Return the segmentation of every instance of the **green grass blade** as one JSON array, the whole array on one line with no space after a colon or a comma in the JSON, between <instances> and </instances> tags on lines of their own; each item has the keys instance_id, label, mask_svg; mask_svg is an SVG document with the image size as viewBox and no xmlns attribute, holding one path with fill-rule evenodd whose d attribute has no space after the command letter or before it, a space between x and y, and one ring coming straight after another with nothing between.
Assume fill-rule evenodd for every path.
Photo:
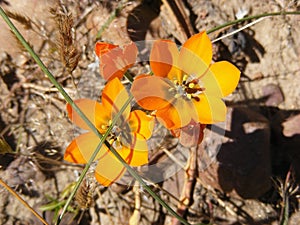
<instances>
[{"instance_id":1,"label":"green grass blade","mask_svg":"<svg viewBox=\"0 0 300 225\"><path fill-rule=\"evenodd\" d=\"M265 13L257 15L249 16L239 19L231 21L227 23L222 24L213 28L209 30L207 30L207 34L211 33L224 28L228 26L230 26L246 21L254 19L257 19L265 17L273 16L290 15L295 15L300 14L300 11L295 11L291 12L281 11L283 12L279 12Z\"/></svg>"}]
</instances>

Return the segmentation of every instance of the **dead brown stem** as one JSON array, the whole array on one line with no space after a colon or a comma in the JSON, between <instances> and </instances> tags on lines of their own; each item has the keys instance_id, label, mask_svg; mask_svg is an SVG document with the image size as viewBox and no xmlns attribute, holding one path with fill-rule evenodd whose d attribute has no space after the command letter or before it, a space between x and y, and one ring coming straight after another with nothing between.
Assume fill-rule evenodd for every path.
<instances>
[{"instance_id":1,"label":"dead brown stem","mask_svg":"<svg viewBox=\"0 0 300 225\"><path fill-rule=\"evenodd\" d=\"M179 204L178 204L177 208L177 212L181 217L185 217L188 210L188 207L192 204L193 200L194 187L196 182L197 174L197 148L199 147L191 147L190 150L190 156L189 160L187 164L186 172L186 176L184 186L183 186ZM179 221L175 218L173 218L172 223L172 225L180 225L180 221Z\"/></svg>"}]
</instances>

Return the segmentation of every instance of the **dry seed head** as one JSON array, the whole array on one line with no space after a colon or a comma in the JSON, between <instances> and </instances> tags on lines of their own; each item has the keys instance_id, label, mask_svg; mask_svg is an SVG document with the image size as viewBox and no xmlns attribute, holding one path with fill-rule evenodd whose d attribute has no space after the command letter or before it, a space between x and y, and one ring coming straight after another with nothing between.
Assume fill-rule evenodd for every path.
<instances>
[{"instance_id":1,"label":"dry seed head","mask_svg":"<svg viewBox=\"0 0 300 225\"><path fill-rule=\"evenodd\" d=\"M80 54L74 43L75 38L73 34L75 33L73 27L73 17L71 13L68 13L59 6L55 9L56 8L50 8L50 11L53 16L54 20L56 21L56 25L59 31L59 35L57 39L57 44L60 54L61 61L64 65L66 67L67 71L71 73L76 67L78 63L80 56Z\"/></svg>"},{"instance_id":2,"label":"dry seed head","mask_svg":"<svg viewBox=\"0 0 300 225\"><path fill-rule=\"evenodd\" d=\"M77 203L81 209L87 209L91 207L93 203L93 194L95 190L97 184L95 180L90 180L89 178L85 178L87 179L84 179L79 188L75 196L75 199Z\"/></svg>"}]
</instances>

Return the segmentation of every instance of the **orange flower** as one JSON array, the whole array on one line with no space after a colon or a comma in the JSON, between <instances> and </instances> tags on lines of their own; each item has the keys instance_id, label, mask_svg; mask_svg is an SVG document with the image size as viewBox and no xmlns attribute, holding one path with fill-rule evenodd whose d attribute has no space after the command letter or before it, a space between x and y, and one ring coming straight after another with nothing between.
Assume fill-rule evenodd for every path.
<instances>
[{"instance_id":1,"label":"orange flower","mask_svg":"<svg viewBox=\"0 0 300 225\"><path fill-rule=\"evenodd\" d=\"M127 163L132 166L139 166L148 163L148 151L146 139L150 138L153 127L153 118L146 115L142 110L137 110L130 112L130 105L124 111L113 128L108 138L109 143L113 146ZM120 110L129 97L126 90L119 80L116 78L107 83L102 93L102 104L90 99L80 99L75 101L76 104L101 133L105 133L115 116ZM107 186L119 179L125 173L125 167L114 156L104 144L96 157L98 163L95 169L95 176L100 184ZM92 131L88 131L75 138L69 145L66 150L64 157L66 161L83 164L87 163L99 143L100 139ZM90 129L76 112L72 108L68 103L67 108L68 115L72 122L83 129L90 130Z\"/></svg>"},{"instance_id":2,"label":"orange flower","mask_svg":"<svg viewBox=\"0 0 300 225\"><path fill-rule=\"evenodd\" d=\"M191 123L211 124L217 122L225 120L226 112L226 106L221 98L226 96L233 92L239 82L240 72L234 65L226 61L217 62L212 64L212 45L210 39L204 31L193 36L186 41L179 51L175 43L167 40L159 40L154 42L150 55L150 65L154 76L144 74L137 77L133 83L131 90L138 104L148 110L156 110L156 116L167 128L173 130L184 127Z\"/></svg>"},{"instance_id":3,"label":"orange flower","mask_svg":"<svg viewBox=\"0 0 300 225\"><path fill-rule=\"evenodd\" d=\"M121 79L126 71L135 63L137 56L138 50L135 44L133 43L124 46L123 50L119 46L107 43L101 42L97 42L95 46L95 52L98 57L99 57L100 65L100 73L104 78L104 79L108 81L113 79L117 76L120 80Z\"/></svg>"}]
</instances>

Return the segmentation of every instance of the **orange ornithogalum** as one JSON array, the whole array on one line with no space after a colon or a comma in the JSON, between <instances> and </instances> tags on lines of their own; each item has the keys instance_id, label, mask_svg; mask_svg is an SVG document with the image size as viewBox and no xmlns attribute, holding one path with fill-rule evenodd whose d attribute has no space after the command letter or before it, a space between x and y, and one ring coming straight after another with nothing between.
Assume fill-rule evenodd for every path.
<instances>
[{"instance_id":1,"label":"orange ornithogalum","mask_svg":"<svg viewBox=\"0 0 300 225\"><path fill-rule=\"evenodd\" d=\"M124 46L123 49L116 45L111 44L103 42L97 42L95 46L95 52L99 59L100 63L100 73L103 78L108 81L113 79L117 77L121 79L126 71L135 63L137 56L138 50L134 42Z\"/></svg>"},{"instance_id":2,"label":"orange ornithogalum","mask_svg":"<svg viewBox=\"0 0 300 225\"><path fill-rule=\"evenodd\" d=\"M120 116L108 137L108 141L128 164L132 166L139 166L148 163L148 149L146 141L151 136L154 122L152 117L140 110L131 111L130 105L128 105ZM116 78L107 83L102 93L102 101L101 103L88 99L80 99L75 101L76 104L101 133L104 134L111 124L113 119L123 106L129 97L126 90L119 80ZM107 186L119 179L124 173L126 169L109 150L107 146L103 145L95 159L98 163L95 169L95 177L100 184ZM84 164L88 162L94 151L99 143L100 139L92 131L88 131L75 138L69 145L66 150L64 157L65 161ZM78 126L86 130L90 129L78 114L72 108L68 103L67 110L70 120Z\"/></svg>"},{"instance_id":3,"label":"orange ornithogalum","mask_svg":"<svg viewBox=\"0 0 300 225\"><path fill-rule=\"evenodd\" d=\"M137 77L134 81L131 90L138 104L148 110L155 110L157 118L170 130L175 130L183 128L192 123L209 124L224 121L226 116L226 106L222 98L232 93L237 86L240 76L240 71L232 64L226 61L212 63L212 44L206 32L200 32L187 40L179 50L174 42L167 40L158 40L154 42L150 55L150 65L154 75L149 75L143 74Z\"/></svg>"}]
</instances>

